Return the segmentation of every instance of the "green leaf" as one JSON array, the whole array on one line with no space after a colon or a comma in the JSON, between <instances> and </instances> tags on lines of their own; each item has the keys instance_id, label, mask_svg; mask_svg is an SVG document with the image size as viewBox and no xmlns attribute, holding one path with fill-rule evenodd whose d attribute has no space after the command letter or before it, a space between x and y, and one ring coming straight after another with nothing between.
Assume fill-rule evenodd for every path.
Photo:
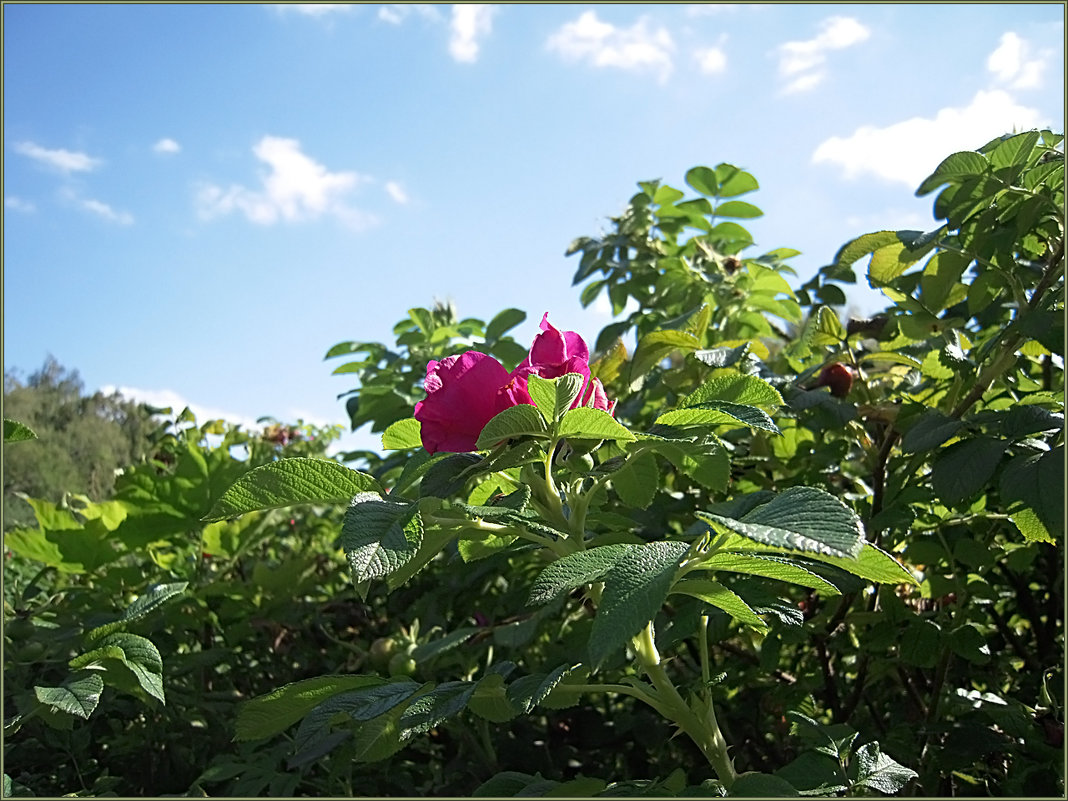
<instances>
[{"instance_id":1,"label":"green leaf","mask_svg":"<svg viewBox=\"0 0 1068 801\"><path fill-rule=\"evenodd\" d=\"M782 396L773 386L758 377L731 370L721 370L709 378L696 390L680 402L679 407L692 407L712 401L722 401L753 406L779 406L783 404Z\"/></svg>"},{"instance_id":2,"label":"green leaf","mask_svg":"<svg viewBox=\"0 0 1068 801\"><path fill-rule=\"evenodd\" d=\"M825 595L837 595L841 594L837 587L804 567L779 557L741 553L720 552L712 555L703 561L703 566L711 570L721 570L770 578L814 589Z\"/></svg>"},{"instance_id":3,"label":"green leaf","mask_svg":"<svg viewBox=\"0 0 1068 801\"><path fill-rule=\"evenodd\" d=\"M535 375L530 375L528 381L528 389L533 400L547 423L551 424L560 419L571 406L581 393L584 381L583 377L577 373L569 373L554 379L545 379Z\"/></svg>"},{"instance_id":4,"label":"green leaf","mask_svg":"<svg viewBox=\"0 0 1068 801\"><path fill-rule=\"evenodd\" d=\"M1065 493L1064 446L1059 446L1039 456L1023 456L1013 459L1006 468L1001 478L1000 489L1003 500L1010 503L1018 501L1033 510L1048 535L1061 536L1065 530ZM1022 517L1017 524L1030 522L1028 518ZM1031 527L1032 534L1039 533Z\"/></svg>"},{"instance_id":5,"label":"green leaf","mask_svg":"<svg viewBox=\"0 0 1068 801\"><path fill-rule=\"evenodd\" d=\"M489 421L484 427L475 446L480 450L491 448L503 440L525 436L548 436L548 430L544 418L535 406L527 404L520 404L505 409Z\"/></svg>"},{"instance_id":6,"label":"green leaf","mask_svg":"<svg viewBox=\"0 0 1068 801\"><path fill-rule=\"evenodd\" d=\"M646 450L626 459L622 467L613 473L611 478L612 484L620 498L627 506L644 509L651 503L659 487L659 470L654 456Z\"/></svg>"},{"instance_id":7,"label":"green leaf","mask_svg":"<svg viewBox=\"0 0 1068 801\"><path fill-rule=\"evenodd\" d=\"M58 710L87 720L99 703L104 684L103 680L97 673L75 679L71 678L58 687L48 687L34 686L34 693L37 700L41 703Z\"/></svg>"},{"instance_id":8,"label":"green leaf","mask_svg":"<svg viewBox=\"0 0 1068 801\"><path fill-rule=\"evenodd\" d=\"M798 791L786 780L776 775L753 772L748 772L740 774L730 788L729 797L758 798L791 797L800 795Z\"/></svg>"},{"instance_id":9,"label":"green leaf","mask_svg":"<svg viewBox=\"0 0 1068 801\"><path fill-rule=\"evenodd\" d=\"M560 421L557 433L558 437L567 438L600 440L635 441L635 436L608 413L602 410L588 407L580 407L566 412Z\"/></svg>"},{"instance_id":10,"label":"green leaf","mask_svg":"<svg viewBox=\"0 0 1068 801\"><path fill-rule=\"evenodd\" d=\"M612 544L570 554L550 564L539 574L532 587L528 601L530 605L545 604L574 589L600 580L625 556L636 546L624 544Z\"/></svg>"},{"instance_id":11,"label":"green leaf","mask_svg":"<svg viewBox=\"0 0 1068 801\"><path fill-rule=\"evenodd\" d=\"M691 596L722 610L737 620L761 631L767 631L767 625L741 597L717 581L702 579L685 579L675 584L671 589L671 593Z\"/></svg>"},{"instance_id":12,"label":"green leaf","mask_svg":"<svg viewBox=\"0 0 1068 801\"><path fill-rule=\"evenodd\" d=\"M1046 542L1052 544L1056 542L1032 508L1024 508L1010 516L1021 533L1028 542Z\"/></svg>"},{"instance_id":13,"label":"green leaf","mask_svg":"<svg viewBox=\"0 0 1068 801\"><path fill-rule=\"evenodd\" d=\"M920 261L915 251L909 250L900 241L880 248L874 251L868 267L868 273L869 283L874 287L885 286L908 270L913 265Z\"/></svg>"},{"instance_id":14,"label":"green leaf","mask_svg":"<svg viewBox=\"0 0 1068 801\"><path fill-rule=\"evenodd\" d=\"M87 642L93 642L110 633L124 629L128 623L143 618L168 601L181 594L187 589L188 582L154 585L128 606L119 620L99 626L86 633Z\"/></svg>"},{"instance_id":15,"label":"green leaf","mask_svg":"<svg viewBox=\"0 0 1068 801\"><path fill-rule=\"evenodd\" d=\"M990 165L996 169L1014 166L1021 166L1027 163L1039 138L1039 132L1035 130L1021 133L1008 137L999 143L989 154Z\"/></svg>"},{"instance_id":16,"label":"green leaf","mask_svg":"<svg viewBox=\"0 0 1068 801\"><path fill-rule=\"evenodd\" d=\"M985 639L977 626L971 623L965 623L950 632L948 643L953 652L972 663L981 665L989 663L991 659L990 651Z\"/></svg>"},{"instance_id":17,"label":"green leaf","mask_svg":"<svg viewBox=\"0 0 1068 801\"><path fill-rule=\"evenodd\" d=\"M521 310L513 308L509 308L500 312L495 316L486 327L485 338L487 342L493 342L499 339L506 332L525 321L527 316L525 312Z\"/></svg>"},{"instance_id":18,"label":"green leaf","mask_svg":"<svg viewBox=\"0 0 1068 801\"><path fill-rule=\"evenodd\" d=\"M474 693L468 702L469 709L477 715L492 722L501 723L512 719L518 716L519 710L508 700L504 676L498 673L487 673L478 683Z\"/></svg>"},{"instance_id":19,"label":"green leaf","mask_svg":"<svg viewBox=\"0 0 1068 801\"><path fill-rule=\"evenodd\" d=\"M234 517L250 512L311 503L334 504L345 503L358 493L375 492L381 494L381 487L372 476L352 470L333 460L299 457L279 460L251 470L235 482L216 502L209 513L201 520L208 522Z\"/></svg>"},{"instance_id":20,"label":"green leaf","mask_svg":"<svg viewBox=\"0 0 1068 801\"><path fill-rule=\"evenodd\" d=\"M385 430L382 435L382 446L384 450L406 450L422 447L421 432L421 423L413 417L392 422Z\"/></svg>"},{"instance_id":21,"label":"green leaf","mask_svg":"<svg viewBox=\"0 0 1068 801\"><path fill-rule=\"evenodd\" d=\"M162 659L156 646L146 638L125 632L118 632L103 637L99 642L98 651L105 651L107 657L117 659L134 674L140 686L148 693L162 702L165 702L162 680ZM76 669L96 660L83 661L88 655L71 661L71 667Z\"/></svg>"},{"instance_id":22,"label":"green leaf","mask_svg":"<svg viewBox=\"0 0 1068 801\"><path fill-rule=\"evenodd\" d=\"M835 497L821 490L809 487L793 487L751 510L739 520L715 514L698 512L696 516L721 528L726 528L759 543L782 549L844 557L857 558L864 544L863 530L859 519L853 511Z\"/></svg>"},{"instance_id":23,"label":"green leaf","mask_svg":"<svg viewBox=\"0 0 1068 801\"><path fill-rule=\"evenodd\" d=\"M383 578L400 569L416 555L422 542L422 525L417 505L382 498L374 493L362 493L355 496L345 516L339 543L346 552L355 584L375 578Z\"/></svg>"},{"instance_id":24,"label":"green leaf","mask_svg":"<svg viewBox=\"0 0 1068 801\"><path fill-rule=\"evenodd\" d=\"M428 731L464 709L476 689L476 683L468 681L453 681L443 683L413 701L400 716L401 740L406 739L414 734Z\"/></svg>"},{"instance_id":25,"label":"green leaf","mask_svg":"<svg viewBox=\"0 0 1068 801\"><path fill-rule=\"evenodd\" d=\"M234 739L238 741L259 740L270 738L284 731L325 700L340 693L359 688L380 686L386 683L385 679L372 675L327 675L288 684L264 695L238 705Z\"/></svg>"},{"instance_id":26,"label":"green leaf","mask_svg":"<svg viewBox=\"0 0 1068 801\"><path fill-rule=\"evenodd\" d=\"M551 692L571 671L572 667L568 665L562 665L547 674L543 673L534 674L522 677L511 683L506 692L509 702L523 713L529 713L533 707L548 697Z\"/></svg>"},{"instance_id":27,"label":"green leaf","mask_svg":"<svg viewBox=\"0 0 1068 801\"><path fill-rule=\"evenodd\" d=\"M963 501L986 486L994 474L1008 444L1004 441L987 437L977 437L956 443L941 451L932 467L931 482L936 495L945 503L950 506Z\"/></svg>"},{"instance_id":28,"label":"green leaf","mask_svg":"<svg viewBox=\"0 0 1068 801\"><path fill-rule=\"evenodd\" d=\"M656 419L657 425L679 427L733 425L739 422L751 428L769 431L776 434L782 433L763 409L752 406L721 401L711 401L697 406L669 411Z\"/></svg>"},{"instance_id":29,"label":"green leaf","mask_svg":"<svg viewBox=\"0 0 1068 801\"><path fill-rule=\"evenodd\" d=\"M872 543L865 542L859 556L855 559L828 556L821 554L810 554L809 558L835 566L861 578L875 583L892 585L907 584L918 586L919 583L909 570L888 553Z\"/></svg>"},{"instance_id":30,"label":"green leaf","mask_svg":"<svg viewBox=\"0 0 1068 801\"><path fill-rule=\"evenodd\" d=\"M658 330L645 335L639 341L631 363L630 374L631 382L644 375L675 351L692 352L696 350L700 344L696 337L684 331L672 330Z\"/></svg>"},{"instance_id":31,"label":"green leaf","mask_svg":"<svg viewBox=\"0 0 1068 801\"><path fill-rule=\"evenodd\" d=\"M727 201L716 206L715 211L715 216L719 217L740 218L754 218L763 216L762 210L753 205L743 201Z\"/></svg>"},{"instance_id":32,"label":"green leaf","mask_svg":"<svg viewBox=\"0 0 1068 801\"><path fill-rule=\"evenodd\" d=\"M864 788L888 795L896 794L912 779L918 776L916 772L901 765L888 756L882 753L876 741L860 746L850 761L849 770L850 777L854 782L854 790Z\"/></svg>"},{"instance_id":33,"label":"green leaf","mask_svg":"<svg viewBox=\"0 0 1068 801\"><path fill-rule=\"evenodd\" d=\"M964 424L960 420L947 416L935 409L929 409L918 417L902 438L901 447L905 453L915 453L935 449L956 434Z\"/></svg>"},{"instance_id":34,"label":"green leaf","mask_svg":"<svg viewBox=\"0 0 1068 801\"><path fill-rule=\"evenodd\" d=\"M960 183L963 179L982 174L987 171L989 164L986 158L981 154L969 151L953 153L942 161L931 175L922 182L916 192L916 196L922 196L947 183Z\"/></svg>"},{"instance_id":35,"label":"green leaf","mask_svg":"<svg viewBox=\"0 0 1068 801\"><path fill-rule=\"evenodd\" d=\"M707 196L716 196L718 192L718 182L715 171L705 166L696 166L687 171L684 178L686 184L701 194ZM663 203L664 201L659 199L660 192L671 187L662 187L657 193L656 202ZM669 202L682 198L683 193L678 193L678 196ZM671 190L676 192L679 190Z\"/></svg>"},{"instance_id":36,"label":"green leaf","mask_svg":"<svg viewBox=\"0 0 1068 801\"><path fill-rule=\"evenodd\" d=\"M847 243L841 248L835 257L834 262L837 266L848 267L864 256L874 252L882 247L901 242L897 231L883 231L866 234Z\"/></svg>"},{"instance_id":37,"label":"green leaf","mask_svg":"<svg viewBox=\"0 0 1068 801\"><path fill-rule=\"evenodd\" d=\"M678 564L690 547L686 542L664 541L631 547L604 577L604 590L599 608L593 622L588 646L591 664L596 668L650 622L662 606L673 583Z\"/></svg>"},{"instance_id":38,"label":"green leaf","mask_svg":"<svg viewBox=\"0 0 1068 801\"><path fill-rule=\"evenodd\" d=\"M12 420L4 418L4 436L3 440L4 444L36 439L37 435L32 430L22 423Z\"/></svg>"},{"instance_id":39,"label":"green leaf","mask_svg":"<svg viewBox=\"0 0 1068 801\"><path fill-rule=\"evenodd\" d=\"M759 189L759 184L753 175L733 165L722 163L716 166L715 172L718 189L715 194L720 197L733 197Z\"/></svg>"}]
</instances>

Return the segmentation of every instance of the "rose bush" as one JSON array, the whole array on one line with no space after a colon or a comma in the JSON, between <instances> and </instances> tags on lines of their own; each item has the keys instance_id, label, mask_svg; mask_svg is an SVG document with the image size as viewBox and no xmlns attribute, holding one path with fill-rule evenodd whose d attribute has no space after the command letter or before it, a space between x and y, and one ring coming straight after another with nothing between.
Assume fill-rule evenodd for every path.
<instances>
[{"instance_id":1,"label":"rose bush","mask_svg":"<svg viewBox=\"0 0 1068 801\"><path fill-rule=\"evenodd\" d=\"M527 387L531 374L551 380L573 372L583 378L582 388L570 408L585 405L611 413L616 403L609 401L600 380L591 377L588 344L574 331L560 331L548 322L547 312L540 323L541 333L536 336L527 356L510 374L499 361L483 352L471 351L428 362L425 382L426 398L415 405L414 418L420 422L423 447L429 453L475 451L478 437L487 422L506 408L520 404L535 405Z\"/></svg>"}]
</instances>

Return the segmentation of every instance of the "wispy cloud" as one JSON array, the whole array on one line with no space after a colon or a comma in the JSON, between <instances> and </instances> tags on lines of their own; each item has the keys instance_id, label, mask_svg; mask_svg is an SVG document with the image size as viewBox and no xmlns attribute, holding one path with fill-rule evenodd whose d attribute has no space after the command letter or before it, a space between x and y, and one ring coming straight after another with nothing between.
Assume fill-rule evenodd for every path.
<instances>
[{"instance_id":1,"label":"wispy cloud","mask_svg":"<svg viewBox=\"0 0 1068 801\"><path fill-rule=\"evenodd\" d=\"M86 198L70 187L64 187L60 192L60 197L64 200L83 210L88 212L97 217L108 222L125 226L134 224L134 216L128 212L116 210L108 204L95 198Z\"/></svg>"},{"instance_id":2,"label":"wispy cloud","mask_svg":"<svg viewBox=\"0 0 1068 801\"><path fill-rule=\"evenodd\" d=\"M818 35L808 40L786 42L778 47L780 77L787 81L782 91L786 94L797 93L811 90L825 79L827 74L825 67L828 52L847 48L867 40L870 36L870 30L856 19L849 17L833 16L822 21Z\"/></svg>"},{"instance_id":3,"label":"wispy cloud","mask_svg":"<svg viewBox=\"0 0 1068 801\"><path fill-rule=\"evenodd\" d=\"M567 61L583 61L595 67L610 67L635 71L650 71L658 74L661 81L666 80L673 68L672 55L674 44L669 32L663 27L652 29L647 17L642 17L630 28L620 28L598 19L595 11L586 11L577 20L567 23L549 38L547 44L548 50L557 52Z\"/></svg>"},{"instance_id":4,"label":"wispy cloud","mask_svg":"<svg viewBox=\"0 0 1068 801\"><path fill-rule=\"evenodd\" d=\"M372 179L351 171L333 172L303 153L298 140L265 135L253 148L254 156L270 168L257 190L236 184L226 188L210 184L202 187L198 199L200 214L207 219L236 211L241 212L252 222L263 225L271 225L280 221L297 222L330 215L357 229L363 229L375 223L374 217L346 204L346 199L357 186Z\"/></svg>"},{"instance_id":5,"label":"wispy cloud","mask_svg":"<svg viewBox=\"0 0 1068 801\"><path fill-rule=\"evenodd\" d=\"M101 160L90 156L84 153L62 149L47 149L35 143L27 141L16 143L12 146L16 152L47 166L65 173L92 171L102 164Z\"/></svg>"},{"instance_id":6,"label":"wispy cloud","mask_svg":"<svg viewBox=\"0 0 1068 801\"><path fill-rule=\"evenodd\" d=\"M497 9L492 5L457 4L452 6L450 26L451 32L449 44L449 52L456 61L472 63L477 60L480 47L480 41L492 32L492 18Z\"/></svg>"},{"instance_id":7,"label":"wispy cloud","mask_svg":"<svg viewBox=\"0 0 1068 801\"><path fill-rule=\"evenodd\" d=\"M883 127L863 126L847 137L832 137L819 144L812 156L812 163L838 165L846 179L872 175L890 182L899 182L915 188L933 171L944 157L951 152L978 147L1012 129L1023 130L1039 127L1049 123L1037 109L1019 105L1007 92L1000 90L979 91L967 106L942 108L931 118L915 117Z\"/></svg>"},{"instance_id":8,"label":"wispy cloud","mask_svg":"<svg viewBox=\"0 0 1068 801\"><path fill-rule=\"evenodd\" d=\"M392 200L399 204L405 204L409 202L409 197L400 184L394 181L387 181L383 187Z\"/></svg>"},{"instance_id":9,"label":"wispy cloud","mask_svg":"<svg viewBox=\"0 0 1068 801\"><path fill-rule=\"evenodd\" d=\"M127 399L161 408L171 408L174 416L180 414L182 410L188 407L196 417L199 425L214 419L222 419L241 426L246 430L256 432L261 430L264 426L256 422L256 418L223 410L189 401L179 393L171 389L154 390L125 386L108 385L100 388L105 396L117 392Z\"/></svg>"},{"instance_id":10,"label":"wispy cloud","mask_svg":"<svg viewBox=\"0 0 1068 801\"><path fill-rule=\"evenodd\" d=\"M441 14L434 5L415 3L399 3L397 4L389 4L381 6L378 11L378 19L396 25L400 24L413 13L428 20L435 21L441 20Z\"/></svg>"},{"instance_id":11,"label":"wispy cloud","mask_svg":"<svg viewBox=\"0 0 1068 801\"><path fill-rule=\"evenodd\" d=\"M987 59L987 68L993 75L997 82L1011 89L1035 89L1042 87L1042 75L1053 55L1051 51L1046 50L1036 54L1029 43L1013 32L1006 32L1001 38L998 46Z\"/></svg>"},{"instance_id":12,"label":"wispy cloud","mask_svg":"<svg viewBox=\"0 0 1068 801\"><path fill-rule=\"evenodd\" d=\"M336 3L326 3L322 4L310 3L282 3L271 5L279 14L295 13L307 16L318 17L339 13L346 13L352 9L352 4Z\"/></svg>"},{"instance_id":13,"label":"wispy cloud","mask_svg":"<svg viewBox=\"0 0 1068 801\"><path fill-rule=\"evenodd\" d=\"M35 205L31 202L12 195L7 195L4 200L4 208L15 211L26 213L30 213L36 210Z\"/></svg>"},{"instance_id":14,"label":"wispy cloud","mask_svg":"<svg viewBox=\"0 0 1068 801\"><path fill-rule=\"evenodd\" d=\"M726 71L727 65L727 58L726 53L720 46L699 49L694 52L694 56L699 68L703 74L710 75L720 74Z\"/></svg>"},{"instance_id":15,"label":"wispy cloud","mask_svg":"<svg viewBox=\"0 0 1068 801\"><path fill-rule=\"evenodd\" d=\"M170 138L162 138L153 145L153 149L156 153L165 154L175 154L181 151L181 147L178 142Z\"/></svg>"}]
</instances>

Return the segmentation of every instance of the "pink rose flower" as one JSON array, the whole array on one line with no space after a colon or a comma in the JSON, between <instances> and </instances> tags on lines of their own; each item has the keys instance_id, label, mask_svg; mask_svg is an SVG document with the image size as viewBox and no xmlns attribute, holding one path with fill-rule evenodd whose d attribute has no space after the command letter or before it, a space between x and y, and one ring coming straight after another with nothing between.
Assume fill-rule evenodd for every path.
<instances>
[{"instance_id":1,"label":"pink rose flower","mask_svg":"<svg viewBox=\"0 0 1068 801\"><path fill-rule=\"evenodd\" d=\"M484 353L472 351L429 362L424 385L428 397L415 405L414 417L421 423L421 442L428 453L447 452L467 452L476 450L478 437L486 424L504 409L521 404L534 405L527 385L530 374L551 380L572 372L583 377L583 388L572 404L572 409L582 405L613 413L615 401L609 401L599 379L591 379L588 346L575 331L561 332L548 322L546 312L541 323L541 333L537 335L526 359L510 375L496 359Z\"/></svg>"},{"instance_id":2,"label":"pink rose flower","mask_svg":"<svg viewBox=\"0 0 1068 801\"><path fill-rule=\"evenodd\" d=\"M516 403L509 395L502 391L511 380L508 371L493 357L473 350L459 355L450 356L440 361L433 360L428 363L424 387L427 393L427 398L415 405L414 417L421 423L421 439L424 447L431 455L440 451L455 452L475 451L478 437L484 427L495 415Z\"/></svg>"}]
</instances>

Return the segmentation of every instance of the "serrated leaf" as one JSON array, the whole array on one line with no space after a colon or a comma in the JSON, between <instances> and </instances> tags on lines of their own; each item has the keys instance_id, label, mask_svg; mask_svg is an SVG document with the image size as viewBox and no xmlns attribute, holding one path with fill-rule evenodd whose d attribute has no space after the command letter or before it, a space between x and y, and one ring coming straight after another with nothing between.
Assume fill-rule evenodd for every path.
<instances>
[{"instance_id":1,"label":"serrated leaf","mask_svg":"<svg viewBox=\"0 0 1068 801\"><path fill-rule=\"evenodd\" d=\"M163 604L184 592L188 586L188 582L157 585L149 589L128 606L119 620L95 628L86 633L86 641L93 642L110 633L124 629L127 624L146 616Z\"/></svg>"},{"instance_id":2,"label":"serrated leaf","mask_svg":"<svg viewBox=\"0 0 1068 801\"><path fill-rule=\"evenodd\" d=\"M673 585L672 594L683 594L693 597L722 610L737 620L761 631L767 631L767 625L740 596L717 581L704 579L685 579Z\"/></svg>"},{"instance_id":3,"label":"serrated leaf","mask_svg":"<svg viewBox=\"0 0 1068 801\"><path fill-rule=\"evenodd\" d=\"M252 699L239 705L235 725L235 741L242 741L267 739L280 733L295 723L328 698L347 691L386 684L386 679L372 675L327 675L288 684L269 693Z\"/></svg>"},{"instance_id":4,"label":"serrated leaf","mask_svg":"<svg viewBox=\"0 0 1068 801\"><path fill-rule=\"evenodd\" d=\"M535 375L528 376L528 389L533 400L547 423L551 424L561 418L579 396L582 390L584 379L579 373L569 373L554 379L545 379Z\"/></svg>"},{"instance_id":5,"label":"serrated leaf","mask_svg":"<svg viewBox=\"0 0 1068 801\"><path fill-rule=\"evenodd\" d=\"M769 502L758 506L738 520L716 514L697 512L698 517L719 527L728 529L759 543L787 550L856 558L864 545L863 530L859 519L852 510L832 495L812 487L793 487L779 494Z\"/></svg>"},{"instance_id":6,"label":"serrated leaf","mask_svg":"<svg viewBox=\"0 0 1068 801\"><path fill-rule=\"evenodd\" d=\"M117 659L133 673L142 689L160 701L165 702L162 680L162 659L156 646L146 638L126 632L117 632L101 638L98 649L107 651L109 657Z\"/></svg>"},{"instance_id":7,"label":"serrated leaf","mask_svg":"<svg viewBox=\"0 0 1068 801\"><path fill-rule=\"evenodd\" d=\"M37 435L28 427L20 422L4 418L4 427L3 442L6 444L36 439Z\"/></svg>"},{"instance_id":8,"label":"serrated leaf","mask_svg":"<svg viewBox=\"0 0 1068 801\"><path fill-rule=\"evenodd\" d=\"M524 436L547 436L548 430L544 418L535 406L527 404L518 404L501 411L485 425L477 440L476 447L480 450L490 448L502 441L512 438Z\"/></svg>"},{"instance_id":9,"label":"serrated leaf","mask_svg":"<svg viewBox=\"0 0 1068 801\"><path fill-rule=\"evenodd\" d=\"M931 484L937 496L949 506L964 500L985 487L993 476L1007 447L1007 442L987 437L977 437L956 443L941 451L931 469Z\"/></svg>"},{"instance_id":10,"label":"serrated leaf","mask_svg":"<svg viewBox=\"0 0 1068 801\"><path fill-rule=\"evenodd\" d=\"M492 722L499 723L505 722L518 716L520 712L508 699L504 676L498 673L489 673L480 680L472 696L468 701L468 706L476 715Z\"/></svg>"},{"instance_id":11,"label":"serrated leaf","mask_svg":"<svg viewBox=\"0 0 1068 801\"><path fill-rule=\"evenodd\" d=\"M703 350L696 350L693 354L696 359L710 366L718 368L728 367L742 360L749 350L751 344L747 342L735 347L719 347Z\"/></svg>"},{"instance_id":12,"label":"serrated leaf","mask_svg":"<svg viewBox=\"0 0 1068 801\"><path fill-rule=\"evenodd\" d=\"M872 253L881 248L901 241L898 232L884 230L863 235L845 244L835 256L834 263L839 266L848 267L864 256Z\"/></svg>"},{"instance_id":13,"label":"serrated leaf","mask_svg":"<svg viewBox=\"0 0 1068 801\"><path fill-rule=\"evenodd\" d=\"M924 180L916 191L916 196L922 196L947 183L958 183L963 179L983 174L989 167L988 161L982 154L969 151L953 153L942 161L931 175Z\"/></svg>"},{"instance_id":14,"label":"serrated leaf","mask_svg":"<svg viewBox=\"0 0 1068 801\"><path fill-rule=\"evenodd\" d=\"M888 553L872 543L865 542L859 555L854 559L829 556L822 554L810 554L809 558L832 565L874 583L895 585L908 583L918 587L919 583L909 570Z\"/></svg>"},{"instance_id":15,"label":"serrated leaf","mask_svg":"<svg viewBox=\"0 0 1068 801\"><path fill-rule=\"evenodd\" d=\"M592 626L588 646L591 664L596 667L639 632L652 620L663 604L673 583L678 564L690 547L686 542L665 541L631 547L604 577L604 590L598 610Z\"/></svg>"},{"instance_id":16,"label":"serrated leaf","mask_svg":"<svg viewBox=\"0 0 1068 801\"><path fill-rule=\"evenodd\" d=\"M713 570L720 570L760 576L811 588L825 595L837 595L841 594L837 587L806 568L779 557L725 552L712 554L703 562L703 566Z\"/></svg>"},{"instance_id":17,"label":"serrated leaf","mask_svg":"<svg viewBox=\"0 0 1068 801\"><path fill-rule=\"evenodd\" d=\"M345 551L356 583L376 578L383 578L400 569L416 555L422 542L422 525L416 505L382 498L374 493L362 493L355 496L345 516L339 543Z\"/></svg>"},{"instance_id":18,"label":"serrated leaf","mask_svg":"<svg viewBox=\"0 0 1068 801\"><path fill-rule=\"evenodd\" d=\"M781 433L768 414L758 407L721 401L710 401L701 405L670 411L657 418L656 425L679 427L734 425L741 423L751 428L768 431L777 434Z\"/></svg>"},{"instance_id":19,"label":"serrated leaf","mask_svg":"<svg viewBox=\"0 0 1068 801\"><path fill-rule=\"evenodd\" d=\"M443 683L424 695L414 700L402 713L399 720L401 730L400 735L402 740L410 737L414 734L428 731L459 712L466 707L476 688L476 683L468 681L454 681Z\"/></svg>"},{"instance_id":20,"label":"serrated leaf","mask_svg":"<svg viewBox=\"0 0 1068 801\"><path fill-rule=\"evenodd\" d=\"M901 765L885 754L881 753L880 746L876 741L859 747L850 761L849 769L850 777L855 783L854 788L864 787L889 795L896 794L912 779L918 776L916 772Z\"/></svg>"},{"instance_id":21,"label":"serrated leaf","mask_svg":"<svg viewBox=\"0 0 1068 801\"><path fill-rule=\"evenodd\" d=\"M626 459L623 466L611 474L612 484L620 498L626 505L635 508L646 508L652 502L659 486L659 471L655 458L651 453L644 451Z\"/></svg>"},{"instance_id":22,"label":"serrated leaf","mask_svg":"<svg viewBox=\"0 0 1068 801\"><path fill-rule=\"evenodd\" d=\"M567 438L600 440L635 441L635 435L613 418L608 412L588 407L579 407L566 412L560 420L557 432L558 437Z\"/></svg>"},{"instance_id":23,"label":"serrated leaf","mask_svg":"<svg viewBox=\"0 0 1068 801\"><path fill-rule=\"evenodd\" d=\"M64 684L58 687L48 687L34 686L34 693L37 700L41 703L58 710L87 720L98 705L104 685L103 679L97 673L84 677L68 679Z\"/></svg>"},{"instance_id":24,"label":"serrated leaf","mask_svg":"<svg viewBox=\"0 0 1068 801\"><path fill-rule=\"evenodd\" d=\"M1047 534L1056 537L1062 535L1065 530L1065 497L1064 446L1058 446L1038 456L1020 456L1012 460L1003 472L1000 484L1000 490L1003 500L1010 503L1018 501L1033 510ZM1029 520L1025 517L1020 520L1025 523Z\"/></svg>"},{"instance_id":25,"label":"serrated leaf","mask_svg":"<svg viewBox=\"0 0 1068 801\"><path fill-rule=\"evenodd\" d=\"M1024 508L1010 516L1013 521L1027 542L1046 542L1051 544L1056 542L1032 508Z\"/></svg>"},{"instance_id":26,"label":"serrated leaf","mask_svg":"<svg viewBox=\"0 0 1068 801\"><path fill-rule=\"evenodd\" d=\"M201 519L206 523L252 512L311 503L346 503L358 493L375 492L381 494L381 487L372 476L352 470L337 462L326 459L297 457L280 460L252 469L231 486L215 503L208 515Z\"/></svg>"},{"instance_id":27,"label":"serrated leaf","mask_svg":"<svg viewBox=\"0 0 1068 801\"><path fill-rule=\"evenodd\" d=\"M644 335L639 341L630 368L630 378L632 382L649 371L677 349L685 353L695 351L701 343L693 335L683 331L673 330L660 330Z\"/></svg>"},{"instance_id":28,"label":"serrated leaf","mask_svg":"<svg viewBox=\"0 0 1068 801\"><path fill-rule=\"evenodd\" d=\"M531 589L528 605L545 604L572 590L601 579L630 551L637 546L624 544L612 544L570 554L550 564L540 573Z\"/></svg>"},{"instance_id":29,"label":"serrated leaf","mask_svg":"<svg viewBox=\"0 0 1068 801\"><path fill-rule=\"evenodd\" d=\"M413 417L396 421L388 426L382 435L382 446L384 450L407 450L422 447L421 432L421 423Z\"/></svg>"},{"instance_id":30,"label":"serrated leaf","mask_svg":"<svg viewBox=\"0 0 1068 801\"><path fill-rule=\"evenodd\" d=\"M755 406L779 406L783 404L782 396L773 386L758 377L731 370L725 370L716 373L705 381L697 390L683 398L679 407L692 407L712 401L723 401L737 404Z\"/></svg>"},{"instance_id":31,"label":"serrated leaf","mask_svg":"<svg viewBox=\"0 0 1068 801\"><path fill-rule=\"evenodd\" d=\"M904 453L913 453L925 451L936 448L956 434L964 424L960 420L947 416L935 409L927 409L914 423L902 438L901 447Z\"/></svg>"},{"instance_id":32,"label":"serrated leaf","mask_svg":"<svg viewBox=\"0 0 1068 801\"><path fill-rule=\"evenodd\" d=\"M541 673L525 676L512 682L508 687L506 693L509 702L523 713L529 713L533 707L546 698L550 693L573 668L568 665L562 665L547 674Z\"/></svg>"}]
</instances>

